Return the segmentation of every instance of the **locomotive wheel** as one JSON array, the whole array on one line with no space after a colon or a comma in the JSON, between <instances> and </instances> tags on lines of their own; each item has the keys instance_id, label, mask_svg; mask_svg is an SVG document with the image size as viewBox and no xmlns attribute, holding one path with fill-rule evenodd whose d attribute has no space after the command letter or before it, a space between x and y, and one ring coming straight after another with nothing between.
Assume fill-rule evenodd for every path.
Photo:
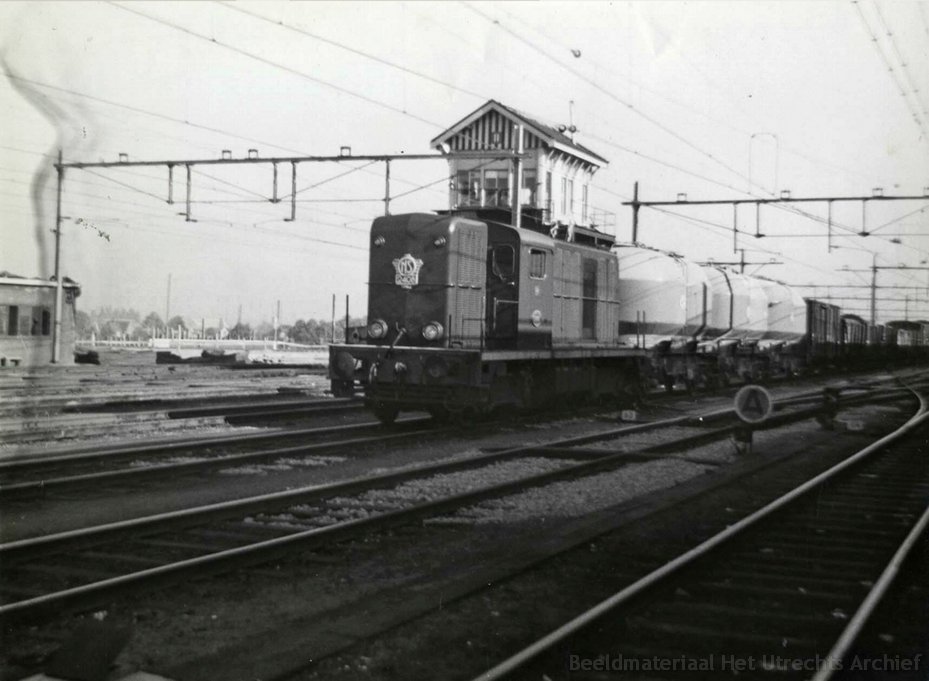
<instances>
[{"instance_id":1,"label":"locomotive wheel","mask_svg":"<svg viewBox=\"0 0 929 681\"><path fill-rule=\"evenodd\" d=\"M394 423L399 413L399 408L393 405L378 404L373 407L373 412L375 416L382 424L389 425Z\"/></svg>"}]
</instances>

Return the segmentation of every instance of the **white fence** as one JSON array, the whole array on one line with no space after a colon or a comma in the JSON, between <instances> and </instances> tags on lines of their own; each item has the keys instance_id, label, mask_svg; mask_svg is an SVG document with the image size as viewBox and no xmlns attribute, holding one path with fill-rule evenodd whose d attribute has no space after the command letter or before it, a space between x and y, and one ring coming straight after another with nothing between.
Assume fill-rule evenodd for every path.
<instances>
[{"instance_id":1,"label":"white fence","mask_svg":"<svg viewBox=\"0 0 929 681\"><path fill-rule=\"evenodd\" d=\"M164 338L145 340L102 340L90 339L76 341L80 346L90 347L137 348L157 350L188 349L193 350L284 350L293 352L308 351L324 351L328 349L328 344L308 345L282 341L264 340L215 340Z\"/></svg>"}]
</instances>

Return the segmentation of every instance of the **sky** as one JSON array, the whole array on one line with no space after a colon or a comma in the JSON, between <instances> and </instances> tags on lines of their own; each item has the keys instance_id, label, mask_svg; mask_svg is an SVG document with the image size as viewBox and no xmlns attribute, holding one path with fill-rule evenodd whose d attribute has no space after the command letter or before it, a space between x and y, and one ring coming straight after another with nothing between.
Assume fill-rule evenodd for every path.
<instances>
[{"instance_id":1,"label":"sky","mask_svg":"<svg viewBox=\"0 0 929 681\"><path fill-rule=\"evenodd\" d=\"M929 195L929 2L798 2L337 2L81 2L0 2L0 53L8 76L0 79L0 270L48 278L53 272L56 178L52 165L60 148L65 161L184 160L235 156L335 155L346 145L356 154L423 154L434 136L492 98L552 124L576 124L576 140L611 161L595 175L590 200L596 210L615 214L613 231L621 242L631 239L630 196L637 181L641 200L769 198L787 190L794 196ZM167 171L162 167L66 170L62 191L61 272L83 285L78 308L127 307L215 322L270 321L280 300L283 322L329 316L333 294L341 316L348 294L353 315L365 314L368 228L384 208L384 165L352 162L299 165L297 219L288 223L289 203L273 203L269 166L203 166L192 173L192 222L185 221L183 203L168 204ZM929 318L929 269L929 219L929 200L833 203L833 250L828 249L825 203L767 206L738 209L736 247L745 249L746 271L775 278L868 317L872 264L878 269L878 320ZM640 211L639 241L701 261L733 262L733 207L674 206ZM448 208L448 167L443 160L406 161L391 166L391 213ZM184 199L184 171L175 171L174 200ZM290 168L280 168L280 195L290 193Z\"/></svg>"}]
</instances>

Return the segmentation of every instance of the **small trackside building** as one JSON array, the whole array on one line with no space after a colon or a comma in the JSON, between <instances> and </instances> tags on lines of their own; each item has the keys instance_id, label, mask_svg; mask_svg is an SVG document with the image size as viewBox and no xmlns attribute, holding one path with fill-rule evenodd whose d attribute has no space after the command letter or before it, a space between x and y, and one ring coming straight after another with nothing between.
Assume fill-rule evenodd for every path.
<instances>
[{"instance_id":1,"label":"small trackside building","mask_svg":"<svg viewBox=\"0 0 929 681\"><path fill-rule=\"evenodd\" d=\"M591 207L589 191L595 171L609 163L605 159L572 139L573 128L551 126L494 100L490 100L432 139L429 146L449 153L450 186L449 205L451 211L461 214L470 211L477 215L512 224L513 193L517 180L511 159L493 158L494 152L524 152L518 197L524 227L554 235L578 229L595 229L601 231L614 227L615 214ZM523 137L521 143L518 138L521 130Z\"/></svg>"},{"instance_id":2,"label":"small trackside building","mask_svg":"<svg viewBox=\"0 0 929 681\"><path fill-rule=\"evenodd\" d=\"M22 277L0 271L0 368L19 366L26 367L48 365L53 361L53 345L55 317L56 282L48 280ZM74 364L76 298L81 294L79 284L65 278L62 285L63 293L60 345L60 364Z\"/></svg>"}]
</instances>

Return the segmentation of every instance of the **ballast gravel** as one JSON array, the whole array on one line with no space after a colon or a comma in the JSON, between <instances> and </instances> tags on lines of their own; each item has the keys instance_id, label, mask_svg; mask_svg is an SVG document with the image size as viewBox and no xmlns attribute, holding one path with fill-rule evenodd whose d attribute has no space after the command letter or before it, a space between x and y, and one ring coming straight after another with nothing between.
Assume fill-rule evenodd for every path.
<instances>
[{"instance_id":1,"label":"ballast gravel","mask_svg":"<svg viewBox=\"0 0 929 681\"><path fill-rule=\"evenodd\" d=\"M223 469L218 472L223 475L266 475L270 472L277 472L291 470L295 468L310 468L321 467L345 461L347 457L331 456L320 456L316 457L292 458L283 458L267 464L252 464Z\"/></svg>"},{"instance_id":2,"label":"ballast gravel","mask_svg":"<svg viewBox=\"0 0 929 681\"><path fill-rule=\"evenodd\" d=\"M301 505L293 507L290 512L275 514L265 514L245 519L246 524L259 523L268 526L291 529L295 527L317 527L364 518L420 504L427 503L463 493L563 468L572 464L574 460L537 457L530 457L501 462L476 469L437 475L427 478L409 481L390 489L371 490L353 497L334 497L318 505ZM297 519L296 514L307 517Z\"/></svg>"},{"instance_id":3,"label":"ballast gravel","mask_svg":"<svg viewBox=\"0 0 929 681\"><path fill-rule=\"evenodd\" d=\"M667 459L658 461L627 465L620 469L575 480L557 482L462 509L454 514L428 520L429 524L495 524L531 521L543 522L548 518L573 518L606 508L655 490L670 487L707 471L709 467L678 459Z\"/></svg>"}]
</instances>

